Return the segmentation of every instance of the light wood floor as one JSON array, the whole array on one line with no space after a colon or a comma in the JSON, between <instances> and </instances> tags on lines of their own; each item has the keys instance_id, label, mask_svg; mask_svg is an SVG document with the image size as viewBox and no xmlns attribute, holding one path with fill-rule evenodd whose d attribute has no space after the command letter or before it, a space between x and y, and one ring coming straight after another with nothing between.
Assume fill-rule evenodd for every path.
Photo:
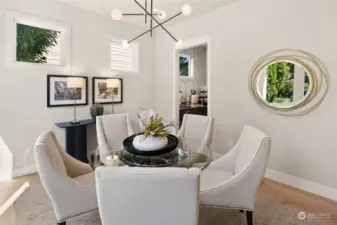
<instances>
[{"instance_id":1,"label":"light wood floor","mask_svg":"<svg viewBox=\"0 0 337 225\"><path fill-rule=\"evenodd\" d=\"M322 213L331 214L333 223L337 225L337 202L297 189L265 178L258 192L258 195L262 195L282 204L295 208L301 211L304 211L310 213ZM20 178L14 179L10 181L0 182L0 206L12 195L27 181L31 184L41 183L37 174L32 175L26 176Z\"/></svg>"},{"instance_id":2,"label":"light wood floor","mask_svg":"<svg viewBox=\"0 0 337 225\"><path fill-rule=\"evenodd\" d=\"M327 214L331 214L333 225L337 224L337 202L297 189L265 178L258 192L258 195L262 195L270 198L277 202L302 211L315 214L321 214L319 213Z\"/></svg>"},{"instance_id":3,"label":"light wood floor","mask_svg":"<svg viewBox=\"0 0 337 225\"><path fill-rule=\"evenodd\" d=\"M29 175L11 180L10 181L6 181L0 182L0 206L4 204L23 184L28 181L31 185L40 183L40 180L38 175L36 174L31 174L33 175Z\"/></svg>"}]
</instances>

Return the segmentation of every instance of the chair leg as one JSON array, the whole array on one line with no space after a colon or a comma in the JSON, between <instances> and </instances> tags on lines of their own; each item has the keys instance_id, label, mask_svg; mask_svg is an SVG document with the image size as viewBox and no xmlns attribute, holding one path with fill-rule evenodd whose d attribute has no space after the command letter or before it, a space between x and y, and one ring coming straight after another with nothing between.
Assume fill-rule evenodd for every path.
<instances>
[{"instance_id":1,"label":"chair leg","mask_svg":"<svg viewBox=\"0 0 337 225\"><path fill-rule=\"evenodd\" d=\"M66 225L66 221L59 223L56 224L59 225Z\"/></svg>"},{"instance_id":2,"label":"chair leg","mask_svg":"<svg viewBox=\"0 0 337 225\"><path fill-rule=\"evenodd\" d=\"M246 211L246 213L247 225L253 225L253 211Z\"/></svg>"}]
</instances>

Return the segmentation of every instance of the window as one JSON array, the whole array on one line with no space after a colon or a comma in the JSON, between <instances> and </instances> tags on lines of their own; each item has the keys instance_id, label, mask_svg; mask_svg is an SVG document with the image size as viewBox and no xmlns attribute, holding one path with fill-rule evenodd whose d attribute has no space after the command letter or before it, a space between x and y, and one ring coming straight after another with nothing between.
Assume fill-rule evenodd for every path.
<instances>
[{"instance_id":1,"label":"window","mask_svg":"<svg viewBox=\"0 0 337 225\"><path fill-rule=\"evenodd\" d=\"M193 76L192 71L192 61L191 57L187 56L180 56L179 59L180 66L179 68L180 72L180 76L187 77L191 77Z\"/></svg>"},{"instance_id":2,"label":"window","mask_svg":"<svg viewBox=\"0 0 337 225\"><path fill-rule=\"evenodd\" d=\"M17 33L16 40L16 61L21 62L60 65L61 63L61 44L60 31L51 30L38 27L31 26L19 23L17 23L16 29Z\"/></svg>"},{"instance_id":3,"label":"window","mask_svg":"<svg viewBox=\"0 0 337 225\"><path fill-rule=\"evenodd\" d=\"M7 12L7 41L6 45L9 62L29 64L44 64L60 66L69 63L70 55L70 28L66 25L55 22L49 21L39 18L20 14L13 12Z\"/></svg>"},{"instance_id":4,"label":"window","mask_svg":"<svg viewBox=\"0 0 337 225\"><path fill-rule=\"evenodd\" d=\"M138 44L134 44L134 43L130 44L130 47L126 48L122 46L122 41L117 39L112 39L110 49L110 69L112 70L130 72L138 72Z\"/></svg>"}]
</instances>

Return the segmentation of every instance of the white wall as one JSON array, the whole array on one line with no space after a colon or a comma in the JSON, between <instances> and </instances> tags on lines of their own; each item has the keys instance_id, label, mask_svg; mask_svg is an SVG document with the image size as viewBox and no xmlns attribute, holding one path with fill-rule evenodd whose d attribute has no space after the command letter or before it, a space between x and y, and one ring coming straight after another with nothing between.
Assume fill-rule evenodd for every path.
<instances>
[{"instance_id":1,"label":"white wall","mask_svg":"<svg viewBox=\"0 0 337 225\"><path fill-rule=\"evenodd\" d=\"M109 36L119 36L127 39L132 37L142 30L137 27L120 22L114 22L107 17L104 17L49 0L0 0L0 109L0 134L15 156L15 169L24 166L26 149L32 147L35 140L41 132L47 129L55 130L59 139L64 143L64 130L55 127L53 123L73 120L73 107L51 108L46 108L46 74L70 74L65 69L52 66L27 68L17 67L10 67L5 64L5 13L7 9L44 18L49 20L62 22L72 26L72 43L71 54L73 74L77 74L89 76L89 105L85 107L78 107L78 113L79 119L90 118L89 108L92 103L91 94L91 76L109 76L114 75L109 69L110 56L109 43ZM152 107L153 99L151 88L145 88L153 85L152 53L152 40L146 37L141 39L140 46L140 74L128 74L120 76L124 79L124 103L115 107L115 112L129 112L134 119L139 106L145 107ZM90 126L89 131L89 148L95 148L95 126ZM112 106L105 106L106 114L110 113Z\"/></svg>"},{"instance_id":2,"label":"white wall","mask_svg":"<svg viewBox=\"0 0 337 225\"><path fill-rule=\"evenodd\" d=\"M4 141L0 135L0 181L11 179L12 175L13 165L13 155Z\"/></svg>"},{"instance_id":3,"label":"white wall","mask_svg":"<svg viewBox=\"0 0 337 225\"><path fill-rule=\"evenodd\" d=\"M241 130L245 124L251 124L263 130L272 137L272 147L269 168L284 173L332 187L337 189L337 180L336 176L337 166L337 144L336 140L337 108L337 82L336 78L337 70L336 60L337 56L337 0L239 0L227 6L181 24L170 26L169 31L180 39L187 40L206 35L210 36L211 85L210 96L210 104L212 115L215 119L215 151L227 151L232 143L237 139ZM259 107L253 99L248 90L248 76L251 68L258 58L269 52L282 48L296 48L305 50L312 53L321 58L327 67L331 75L329 92L321 106L309 114L299 117L285 117L273 114ZM173 63L174 43L166 33L161 32L156 38L156 56L157 60L155 81L156 111L169 119L173 117Z\"/></svg>"}]
</instances>

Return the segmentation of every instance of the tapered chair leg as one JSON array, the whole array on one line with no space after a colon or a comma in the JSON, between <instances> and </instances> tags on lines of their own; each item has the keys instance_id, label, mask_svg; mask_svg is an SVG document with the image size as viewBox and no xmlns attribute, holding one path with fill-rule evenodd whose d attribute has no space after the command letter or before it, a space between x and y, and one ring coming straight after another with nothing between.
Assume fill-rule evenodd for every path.
<instances>
[{"instance_id":1,"label":"tapered chair leg","mask_svg":"<svg viewBox=\"0 0 337 225\"><path fill-rule=\"evenodd\" d=\"M66 224L65 220L64 222L58 223L56 224L59 225L66 225Z\"/></svg>"},{"instance_id":2,"label":"tapered chair leg","mask_svg":"<svg viewBox=\"0 0 337 225\"><path fill-rule=\"evenodd\" d=\"M247 225L253 225L253 211L246 211L246 213Z\"/></svg>"}]
</instances>

